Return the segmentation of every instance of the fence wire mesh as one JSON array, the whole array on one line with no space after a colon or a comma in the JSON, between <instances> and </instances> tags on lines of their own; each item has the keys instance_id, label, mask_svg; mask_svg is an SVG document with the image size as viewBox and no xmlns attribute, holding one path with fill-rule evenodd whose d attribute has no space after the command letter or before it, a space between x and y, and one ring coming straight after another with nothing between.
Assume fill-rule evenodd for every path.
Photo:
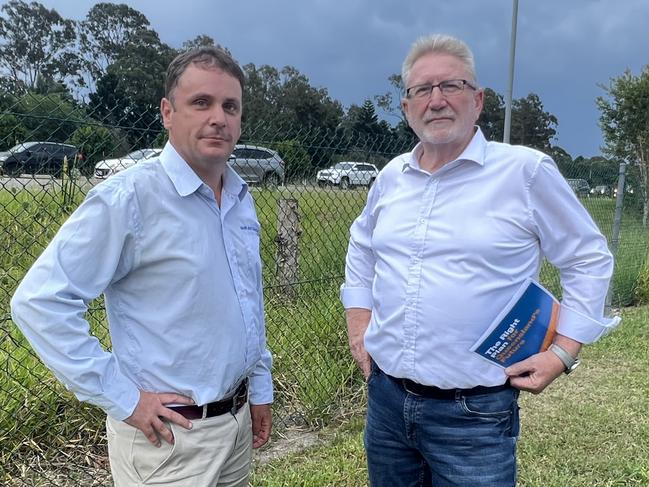
<instances>
[{"instance_id":1,"label":"fence wire mesh","mask_svg":"<svg viewBox=\"0 0 649 487\"><path fill-rule=\"evenodd\" d=\"M156 109L136 114L125 105L86 107L58 95L29 95L4 99L0 123L0 176L0 238L4 249L0 271L0 484L5 485L110 485L103 424L105 415L99 409L78 402L41 363L10 319L9 301L19 281L65 220L92 187L120 170L158 153L166 138ZM290 126L255 126L248 123L230 164L250 183L261 225L261 252L263 260L268 342L274 356L275 403L274 418L276 428L298 427L317 428L340 416L356 410L363 399L362 380L348 353L343 312L337 292L342 281L349 226L361 210L376 173L389 159L414 147L415 140L409 132L395 130L381 136L340 127L326 132ZM628 306L645 297L639 292L649 239L643 221L642 190L631 166L628 185L617 196L618 164L557 160L559 167L611 243L616 204L624 201L611 297L613 306ZM102 298L89 306L87 316L93 332L105 347L110 348ZM542 282L559 295L558 273L550 265L543 265Z\"/></svg>"}]
</instances>

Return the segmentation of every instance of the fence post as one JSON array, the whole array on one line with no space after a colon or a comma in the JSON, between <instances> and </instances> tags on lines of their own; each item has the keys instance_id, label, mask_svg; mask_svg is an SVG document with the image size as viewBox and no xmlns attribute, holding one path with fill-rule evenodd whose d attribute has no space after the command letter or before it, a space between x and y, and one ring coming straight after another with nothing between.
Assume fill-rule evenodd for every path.
<instances>
[{"instance_id":1,"label":"fence post","mask_svg":"<svg viewBox=\"0 0 649 487\"><path fill-rule=\"evenodd\" d=\"M619 235L623 211L624 195L625 187L626 167L627 165L625 161L621 161L619 168L615 211L611 239L611 252L614 258L616 258L619 244ZM613 293L613 286L614 280L611 279L605 303L605 314L610 315Z\"/></svg>"},{"instance_id":2,"label":"fence post","mask_svg":"<svg viewBox=\"0 0 649 487\"><path fill-rule=\"evenodd\" d=\"M283 295L290 299L294 298L296 294L293 285L298 282L299 269L298 265L299 261L299 237L301 233L299 222L298 201L293 198L282 198L278 200L277 253L276 259L277 265L277 275L280 291Z\"/></svg>"}]
</instances>

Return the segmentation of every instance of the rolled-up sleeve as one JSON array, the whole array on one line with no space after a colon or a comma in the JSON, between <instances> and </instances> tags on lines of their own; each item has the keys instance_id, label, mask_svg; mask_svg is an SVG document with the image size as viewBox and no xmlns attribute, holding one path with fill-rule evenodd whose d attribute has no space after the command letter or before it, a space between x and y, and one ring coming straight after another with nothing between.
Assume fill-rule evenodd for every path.
<instances>
[{"instance_id":1,"label":"rolled-up sleeve","mask_svg":"<svg viewBox=\"0 0 649 487\"><path fill-rule=\"evenodd\" d=\"M371 242L376 220L376 205L380 197L381 175L369 191L367 202L362 212L352 225L350 229L350 238L346 257L345 280L341 287L340 298L345 309L358 308L373 309L372 287L375 273L375 265L376 261Z\"/></svg>"}]
</instances>

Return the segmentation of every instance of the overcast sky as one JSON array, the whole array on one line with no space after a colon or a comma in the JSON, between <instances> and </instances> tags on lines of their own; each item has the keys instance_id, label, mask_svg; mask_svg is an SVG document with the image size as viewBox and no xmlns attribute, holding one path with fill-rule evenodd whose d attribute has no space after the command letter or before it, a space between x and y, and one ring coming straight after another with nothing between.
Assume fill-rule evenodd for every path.
<instances>
[{"instance_id":1,"label":"overcast sky","mask_svg":"<svg viewBox=\"0 0 649 487\"><path fill-rule=\"evenodd\" d=\"M411 43L419 36L434 32L450 33L466 41L474 52L480 84L506 95L513 0L127 0L127 4L145 14L164 42L175 48L199 34L207 34L229 49L240 63L268 64L279 68L290 64L307 76L314 86L327 88L331 96L347 107L389 90L388 76L398 72ZM515 75L513 95L517 99L533 92L539 95L547 111L558 117L557 143L574 157L581 155L588 157L599 154L602 141L595 98L605 92L599 87L629 69L636 75L649 61L649 0L519 0ZM83 19L95 0L40 0L47 8L54 8L66 18Z\"/></svg>"}]
</instances>

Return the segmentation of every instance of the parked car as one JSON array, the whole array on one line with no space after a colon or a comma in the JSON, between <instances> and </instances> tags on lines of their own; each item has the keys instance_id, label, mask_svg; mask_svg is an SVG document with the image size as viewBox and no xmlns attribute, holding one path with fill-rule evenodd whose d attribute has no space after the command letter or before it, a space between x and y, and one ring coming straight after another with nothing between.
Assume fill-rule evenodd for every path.
<instances>
[{"instance_id":1,"label":"parked car","mask_svg":"<svg viewBox=\"0 0 649 487\"><path fill-rule=\"evenodd\" d=\"M162 149L145 148L143 149L139 149L119 158L102 160L96 164L94 173L97 178L106 178L136 164L136 163L156 156L161 153Z\"/></svg>"},{"instance_id":2,"label":"parked car","mask_svg":"<svg viewBox=\"0 0 649 487\"><path fill-rule=\"evenodd\" d=\"M568 183L575 193L580 196L589 195L590 191L590 187L588 183L585 179L567 179Z\"/></svg>"},{"instance_id":3,"label":"parked car","mask_svg":"<svg viewBox=\"0 0 649 487\"><path fill-rule=\"evenodd\" d=\"M318 171L316 178L319 186L336 185L343 189L345 189L356 186L365 186L370 187L375 180L379 172L375 165L361 162L340 162L324 170Z\"/></svg>"},{"instance_id":4,"label":"parked car","mask_svg":"<svg viewBox=\"0 0 649 487\"><path fill-rule=\"evenodd\" d=\"M284 183L285 171L285 163L276 151L263 147L253 145L237 144L234 149L229 159L229 163L242 179L248 183L258 183L270 186L277 186Z\"/></svg>"},{"instance_id":5,"label":"parked car","mask_svg":"<svg viewBox=\"0 0 649 487\"><path fill-rule=\"evenodd\" d=\"M594 187L590 190L590 192L591 196L600 197L610 197L613 195L613 191L609 186L605 185L598 185Z\"/></svg>"},{"instance_id":6,"label":"parked car","mask_svg":"<svg viewBox=\"0 0 649 487\"><path fill-rule=\"evenodd\" d=\"M81 155L76 147L68 144L49 142L25 142L19 144L4 152L0 152L0 164L3 173L13 177L17 177L24 173L31 174L50 174L58 177L62 174L64 158L71 164L74 162L75 158L80 159Z\"/></svg>"}]
</instances>

